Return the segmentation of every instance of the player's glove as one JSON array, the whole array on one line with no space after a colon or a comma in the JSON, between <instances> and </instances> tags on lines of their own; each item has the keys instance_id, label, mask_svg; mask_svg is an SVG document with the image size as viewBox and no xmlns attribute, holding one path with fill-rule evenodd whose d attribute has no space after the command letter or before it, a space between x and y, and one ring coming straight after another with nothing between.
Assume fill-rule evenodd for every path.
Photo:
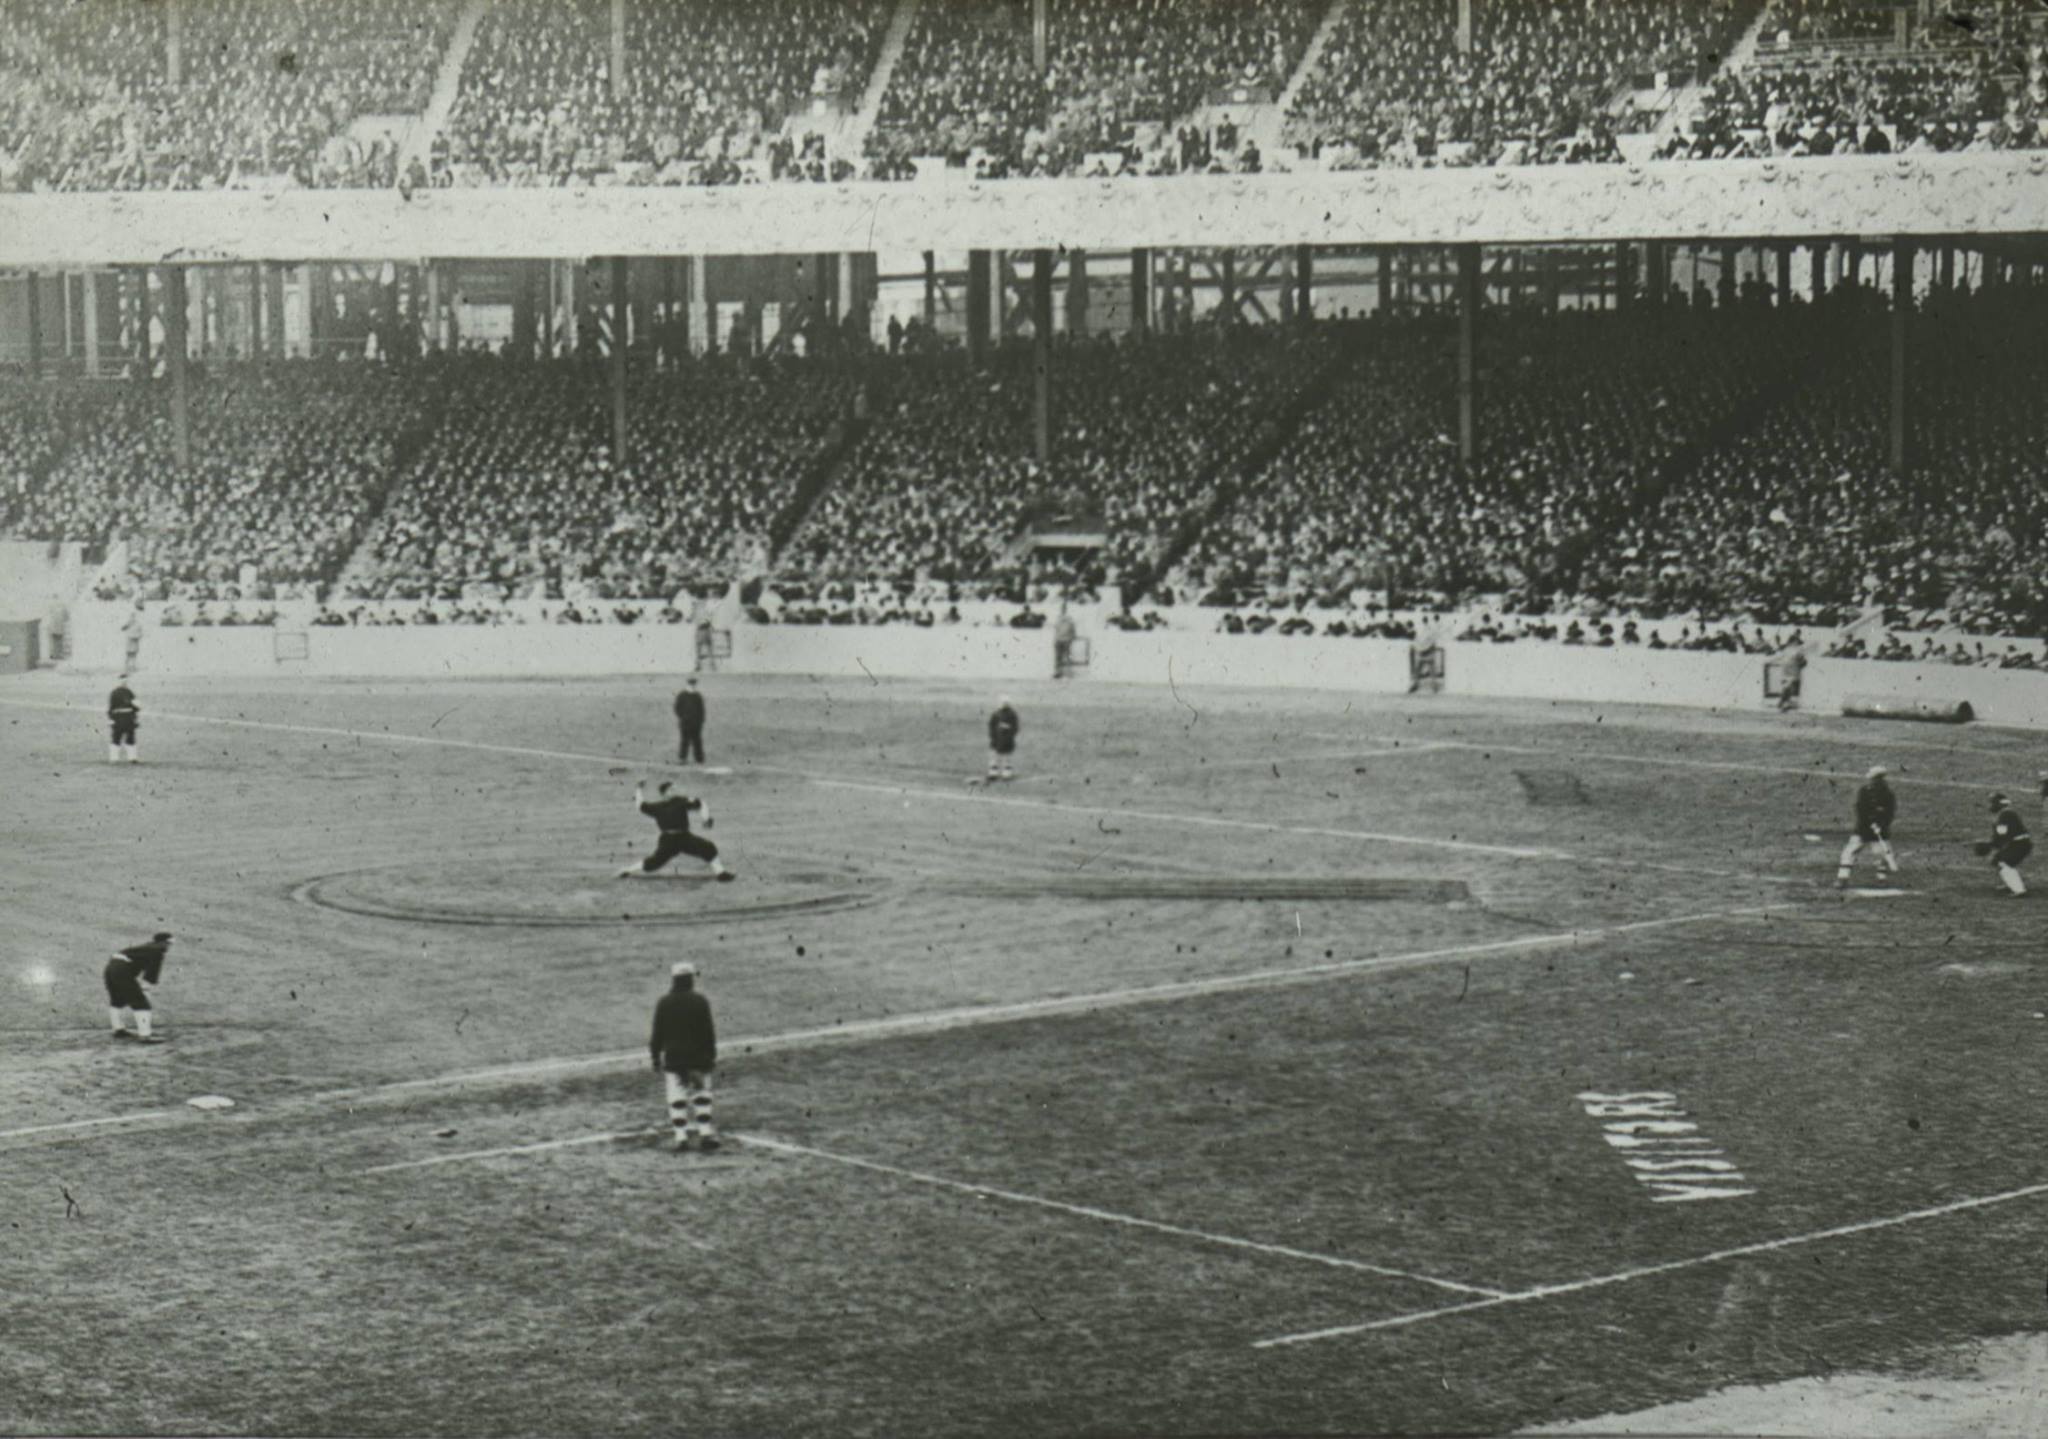
<instances>
[{"instance_id":1,"label":"player's glove","mask_svg":"<svg viewBox=\"0 0 2048 1439\"><path fill-rule=\"evenodd\" d=\"M1993 846L1987 841L1978 841L1973 846L1974 852L1981 857L1990 855Z\"/></svg>"}]
</instances>

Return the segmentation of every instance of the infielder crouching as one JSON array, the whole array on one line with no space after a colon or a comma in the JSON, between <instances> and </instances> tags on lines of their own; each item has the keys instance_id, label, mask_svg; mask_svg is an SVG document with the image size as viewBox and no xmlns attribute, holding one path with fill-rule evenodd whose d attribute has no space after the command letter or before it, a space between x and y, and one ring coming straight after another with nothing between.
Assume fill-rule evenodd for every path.
<instances>
[{"instance_id":1,"label":"infielder crouching","mask_svg":"<svg viewBox=\"0 0 2048 1439\"><path fill-rule=\"evenodd\" d=\"M162 1038L153 1033L153 1008L144 986L154 987L159 981L163 962L174 939L170 932L157 932L148 943L135 945L115 953L103 967L103 978L108 995L111 1038L118 1040L130 1039L149 1044L162 1043Z\"/></svg>"},{"instance_id":2,"label":"infielder crouching","mask_svg":"<svg viewBox=\"0 0 2048 1439\"><path fill-rule=\"evenodd\" d=\"M715 1030L708 1000L695 990L696 967L690 961L678 961L671 966L671 989L656 1003L650 1040L652 1068L663 1075L674 1150L685 1153L696 1142L705 1153L720 1148L713 1121L712 1074L717 1059Z\"/></svg>"}]
</instances>

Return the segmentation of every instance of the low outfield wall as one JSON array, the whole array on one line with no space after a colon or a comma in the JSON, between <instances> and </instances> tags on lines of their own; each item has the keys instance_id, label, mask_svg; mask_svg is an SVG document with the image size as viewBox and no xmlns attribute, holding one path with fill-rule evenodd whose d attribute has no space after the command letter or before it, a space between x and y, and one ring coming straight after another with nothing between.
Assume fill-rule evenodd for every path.
<instances>
[{"instance_id":1,"label":"low outfield wall","mask_svg":"<svg viewBox=\"0 0 2048 1439\"><path fill-rule=\"evenodd\" d=\"M1001 681L1052 677L1054 639L1050 629L1016 630L994 626L966 627L739 625L732 630L732 656L719 667L733 673L806 674L840 678L921 677Z\"/></svg>"},{"instance_id":2,"label":"low outfield wall","mask_svg":"<svg viewBox=\"0 0 2048 1439\"><path fill-rule=\"evenodd\" d=\"M696 629L688 625L558 625L337 627L164 627L146 626L137 671L152 675L440 678L685 673L695 668ZM856 679L924 676L1000 681L1051 677L1053 641L1050 630L1016 631L998 627L837 627L741 625L733 631L733 654L718 667L735 673L808 674ZM96 603L79 616L73 662L77 669L111 672L125 665L124 607Z\"/></svg>"},{"instance_id":3,"label":"low outfield wall","mask_svg":"<svg viewBox=\"0 0 2048 1439\"><path fill-rule=\"evenodd\" d=\"M684 673L694 668L695 629L686 625L162 628L151 623L144 631L139 671L147 675L461 678ZM1580 647L1546 643L1454 643L1444 646L1446 695L1549 701L1664 705L1705 709L1763 710L1763 656ZM1408 691L1410 646L1405 641L1105 629L1088 636L1092 653L1085 677L1109 682L1204 687L1315 688L1376 694ZM1047 678L1053 673L1053 630L1013 630L999 626L740 626L732 630L732 653L718 668L736 674L810 674L840 679L950 678L997 683ZM2048 730L2048 672L1815 658L1805 668L1802 710L1837 715L1849 698L1948 704L1967 700L1980 722ZM125 605L89 601L73 612L73 668L109 674L123 667Z\"/></svg>"},{"instance_id":4,"label":"low outfield wall","mask_svg":"<svg viewBox=\"0 0 2048 1439\"><path fill-rule=\"evenodd\" d=\"M1409 644L1404 641L1303 636L1296 637L1206 634L1160 630L1128 633L1110 629L1091 636L1090 678L1119 682L1185 686L1258 686L1280 688L1319 688L1399 695L1409 690Z\"/></svg>"},{"instance_id":5,"label":"low outfield wall","mask_svg":"<svg viewBox=\"0 0 2048 1439\"><path fill-rule=\"evenodd\" d=\"M462 678L686 672L694 667L695 630L685 625L665 626L546 626L275 629L271 627L151 627L145 633L138 671L149 675L244 676L292 674L319 677ZM91 659L78 650L79 667L105 669L119 666L121 637L116 629L110 651L95 625L96 648Z\"/></svg>"},{"instance_id":6,"label":"low outfield wall","mask_svg":"<svg viewBox=\"0 0 2048 1439\"><path fill-rule=\"evenodd\" d=\"M1524 641L1510 644L1452 643L1445 646L1445 694L1666 705L1711 709L1758 709L1765 705L1762 688L1763 657L1737 654L1662 651L1628 648L1603 649Z\"/></svg>"},{"instance_id":7,"label":"low outfield wall","mask_svg":"<svg viewBox=\"0 0 2048 1439\"><path fill-rule=\"evenodd\" d=\"M1978 722L2012 727L2048 729L2048 672L1855 660L1821 659L1810 662L1805 672L1801 708L1815 713L1840 714L1845 702L1858 698L1943 705L1968 702Z\"/></svg>"}]
</instances>

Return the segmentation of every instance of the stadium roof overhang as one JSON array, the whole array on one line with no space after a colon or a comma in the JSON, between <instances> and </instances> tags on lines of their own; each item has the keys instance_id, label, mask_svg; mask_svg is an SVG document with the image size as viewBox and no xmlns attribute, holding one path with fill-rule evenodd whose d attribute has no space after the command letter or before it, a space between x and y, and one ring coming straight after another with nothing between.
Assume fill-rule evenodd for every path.
<instances>
[{"instance_id":1,"label":"stadium roof overhang","mask_svg":"<svg viewBox=\"0 0 2048 1439\"><path fill-rule=\"evenodd\" d=\"M1590 242L1651 238L1758 240L1843 235L2009 235L2048 232L2048 153L1993 153L1703 162L1102 180L1008 180L986 183L775 185L715 188L471 189L417 191L244 191L0 195L0 266L32 267L302 259L509 258L1049 248Z\"/></svg>"}]
</instances>

